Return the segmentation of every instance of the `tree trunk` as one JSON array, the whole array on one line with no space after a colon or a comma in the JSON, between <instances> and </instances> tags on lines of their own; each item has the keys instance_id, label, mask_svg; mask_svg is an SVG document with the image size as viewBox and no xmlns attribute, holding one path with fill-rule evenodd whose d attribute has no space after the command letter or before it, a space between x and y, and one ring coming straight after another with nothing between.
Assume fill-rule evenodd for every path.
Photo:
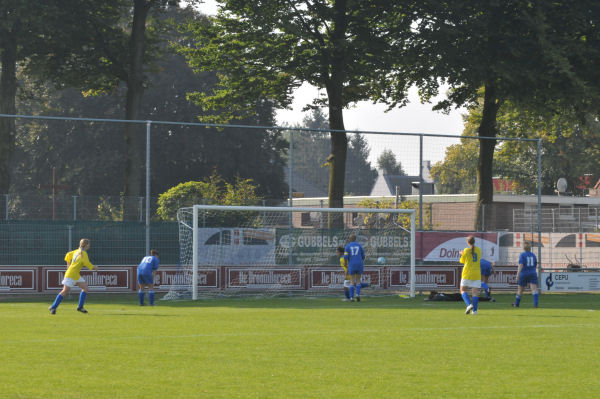
<instances>
[{"instance_id":1,"label":"tree trunk","mask_svg":"<svg viewBox=\"0 0 600 399\"><path fill-rule=\"evenodd\" d=\"M343 203L345 176L345 170L347 151L347 137L345 132L330 132L331 146L331 153L328 159L330 168L328 200L330 208L343 208ZM339 95L333 94L329 94L329 127L333 130L345 130L343 118L343 106L335 99L341 96L341 87Z\"/></svg>"},{"instance_id":2,"label":"tree trunk","mask_svg":"<svg viewBox=\"0 0 600 399\"><path fill-rule=\"evenodd\" d=\"M346 60L348 56L345 50L345 35L347 27L346 10L346 0L336 0L334 6L334 27L331 41L334 43L329 80L326 86L329 106L329 127L333 130L338 130L342 132L330 132L331 144L331 153L328 159L330 169L329 182L328 203L329 208L344 208L343 203L347 149L347 138L343 118L343 109L344 105L343 94L343 84L345 77ZM329 228L343 228L343 218L341 214L337 217L330 215Z\"/></svg>"},{"instance_id":3,"label":"tree trunk","mask_svg":"<svg viewBox=\"0 0 600 399\"><path fill-rule=\"evenodd\" d=\"M496 143L496 139L480 139L479 156L477 172L477 189L478 193L476 223L475 228L478 231L489 230L494 228L494 222L491 217L493 205L493 163L494 151ZM497 97L496 87L493 84L489 83L485 85L484 104L482 118L478 131L478 136L495 138L497 134L496 119L501 102Z\"/></svg>"},{"instance_id":4,"label":"tree trunk","mask_svg":"<svg viewBox=\"0 0 600 399\"><path fill-rule=\"evenodd\" d=\"M144 84L143 58L145 49L145 35L147 15L151 5L151 1L143 0L134 0L134 6L132 30L130 40L130 61L127 81L126 110L126 120L138 120L140 117ZM126 155L125 164L125 179L123 213L123 220L135 219L139 213L137 209L138 199L142 192L142 162L145 152L143 144L145 138L143 125L128 123L124 129L125 151Z\"/></svg>"},{"instance_id":5,"label":"tree trunk","mask_svg":"<svg viewBox=\"0 0 600 399\"><path fill-rule=\"evenodd\" d=\"M16 70L17 56L17 40L15 32L13 31L3 33L1 53L0 90L0 113L5 114L16 114L16 109L15 101L17 88ZM0 118L0 193L8 193L10 188L11 161L14 149L16 132L15 118Z\"/></svg>"}]
</instances>

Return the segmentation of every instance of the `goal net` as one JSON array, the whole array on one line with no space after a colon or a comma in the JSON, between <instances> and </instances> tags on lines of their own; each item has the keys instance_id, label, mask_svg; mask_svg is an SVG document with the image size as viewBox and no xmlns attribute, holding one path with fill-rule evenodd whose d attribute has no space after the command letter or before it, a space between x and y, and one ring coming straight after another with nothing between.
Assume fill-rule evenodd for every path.
<instances>
[{"instance_id":1,"label":"goal net","mask_svg":"<svg viewBox=\"0 0 600 399\"><path fill-rule=\"evenodd\" d=\"M347 245L353 233L366 252L363 282L371 286L374 291L408 291L414 297L415 277L415 211L411 209L327 208L272 207L197 205L178 210L180 253L180 266L175 281L164 299L196 299L200 296L255 294L298 293L340 295L345 279L335 248Z\"/></svg>"}]
</instances>

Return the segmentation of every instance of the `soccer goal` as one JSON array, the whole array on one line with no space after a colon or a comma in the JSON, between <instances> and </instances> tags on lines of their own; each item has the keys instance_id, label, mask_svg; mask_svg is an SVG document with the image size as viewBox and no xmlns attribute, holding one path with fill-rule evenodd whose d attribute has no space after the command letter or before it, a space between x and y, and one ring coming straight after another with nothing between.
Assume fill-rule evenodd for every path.
<instances>
[{"instance_id":1,"label":"soccer goal","mask_svg":"<svg viewBox=\"0 0 600 399\"><path fill-rule=\"evenodd\" d=\"M294 293L339 295L345 280L335 249L347 245L351 235L355 235L358 242L362 244L366 253L364 279L376 292L409 291L412 297L415 292L415 210L410 209L330 208L196 205L178 210L180 253L180 265L177 277L165 299L191 298L195 300L200 296L228 295L245 293L260 294Z\"/></svg>"}]
</instances>

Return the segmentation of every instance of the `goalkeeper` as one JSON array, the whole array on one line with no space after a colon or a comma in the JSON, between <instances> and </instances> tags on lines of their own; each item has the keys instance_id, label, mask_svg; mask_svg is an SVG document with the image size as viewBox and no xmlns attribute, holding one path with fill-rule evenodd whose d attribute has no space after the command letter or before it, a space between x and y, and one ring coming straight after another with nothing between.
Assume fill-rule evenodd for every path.
<instances>
[{"instance_id":1,"label":"goalkeeper","mask_svg":"<svg viewBox=\"0 0 600 399\"><path fill-rule=\"evenodd\" d=\"M348 261L344 257L344 247L339 246L336 249L337 256L339 257L340 265L344 271L345 278L343 286L344 288L344 293L345 297L342 301L350 301L350 289L349 291L350 283L350 276L348 273ZM360 284L362 288L368 287L370 284L362 282Z\"/></svg>"}]
</instances>

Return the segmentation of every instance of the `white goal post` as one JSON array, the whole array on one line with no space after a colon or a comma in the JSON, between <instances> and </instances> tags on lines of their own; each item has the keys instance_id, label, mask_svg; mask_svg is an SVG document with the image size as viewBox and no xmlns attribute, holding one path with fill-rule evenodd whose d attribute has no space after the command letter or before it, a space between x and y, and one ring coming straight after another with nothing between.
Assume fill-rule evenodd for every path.
<instances>
[{"instance_id":1,"label":"white goal post","mask_svg":"<svg viewBox=\"0 0 600 399\"><path fill-rule=\"evenodd\" d=\"M194 300L198 299L200 285L202 293L219 293L241 291L240 286L247 290L290 290L326 293L339 286L339 278L324 277L324 282L315 285L310 272L317 277L316 269L327 266L336 273L340 272L339 261L335 256L335 247L346 245L351 234L355 234L363 244L367 256L365 266L378 280L372 285L382 289L389 288L390 270L402 268L404 287L409 289L411 298L415 296L415 225L416 213L414 209L332 208L198 205L178 210L180 237L180 266L183 284L172 288L166 299L178 297L174 291L184 292ZM202 284L207 280L206 273L214 274L213 283L208 284L206 290Z\"/></svg>"}]
</instances>

